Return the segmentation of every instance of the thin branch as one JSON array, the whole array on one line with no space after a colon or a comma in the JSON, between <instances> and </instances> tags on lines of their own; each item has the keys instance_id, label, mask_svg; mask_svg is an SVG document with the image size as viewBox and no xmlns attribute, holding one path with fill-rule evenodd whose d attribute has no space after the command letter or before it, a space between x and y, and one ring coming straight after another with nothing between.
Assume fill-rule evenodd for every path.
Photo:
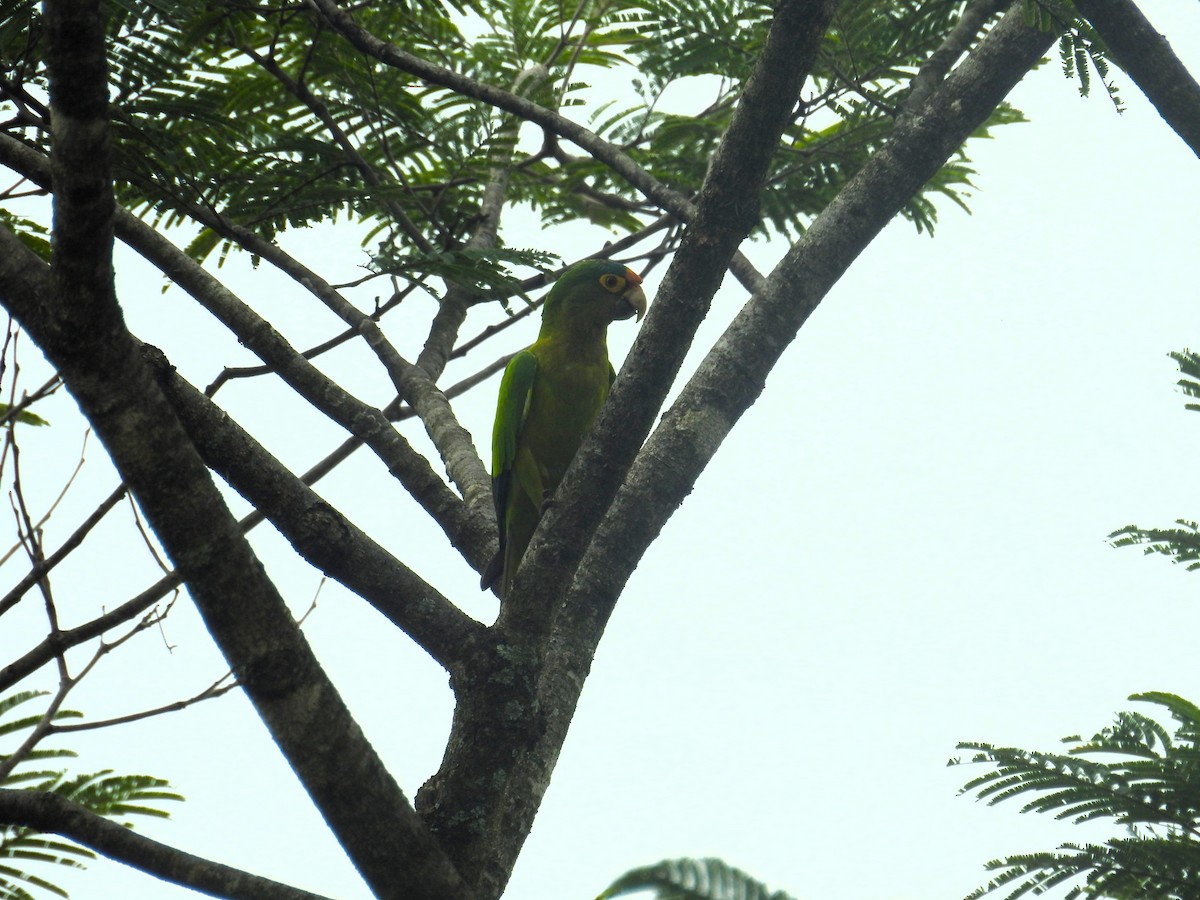
<instances>
[{"instance_id":1,"label":"thin branch","mask_svg":"<svg viewBox=\"0 0 1200 900\"><path fill-rule=\"evenodd\" d=\"M135 501L132 497L128 497L130 510L137 530L152 559L160 570L167 575L171 572L171 568L159 553L152 539L144 526Z\"/></svg>"},{"instance_id":2,"label":"thin branch","mask_svg":"<svg viewBox=\"0 0 1200 900\"><path fill-rule=\"evenodd\" d=\"M30 528L37 529L42 527L50 518L69 490L85 464L87 439L90 432L85 432L84 441L81 447L79 459L75 467L57 496L36 524L30 522ZM16 544L0 557L0 565L7 561L21 544ZM4 609L0 604L0 614Z\"/></svg>"},{"instance_id":3,"label":"thin branch","mask_svg":"<svg viewBox=\"0 0 1200 900\"><path fill-rule=\"evenodd\" d=\"M0 616L13 607L33 585L43 578L71 552L79 546L87 535L121 499L126 494L126 487L122 484L107 497L72 533L55 552L34 566L0 601Z\"/></svg>"},{"instance_id":4,"label":"thin branch","mask_svg":"<svg viewBox=\"0 0 1200 900\"><path fill-rule=\"evenodd\" d=\"M9 408L0 415L0 426L6 425L36 403L54 394L61 386L61 379L56 375L52 376L40 387L31 393L23 393L20 400L10 401Z\"/></svg>"},{"instance_id":5,"label":"thin branch","mask_svg":"<svg viewBox=\"0 0 1200 900\"><path fill-rule=\"evenodd\" d=\"M17 659L0 669L0 693L7 690L67 650L91 640L147 611L155 602L182 585L183 579L176 573L172 573L114 609L82 625L50 635Z\"/></svg>"},{"instance_id":6,"label":"thin branch","mask_svg":"<svg viewBox=\"0 0 1200 900\"><path fill-rule=\"evenodd\" d=\"M203 459L278 529L304 559L357 594L403 630L449 671L485 630L332 507L279 462L234 421L175 371L161 351L143 346L143 354ZM478 571L487 563L486 555L467 555Z\"/></svg>"},{"instance_id":7,"label":"thin branch","mask_svg":"<svg viewBox=\"0 0 1200 900\"><path fill-rule=\"evenodd\" d=\"M298 629L276 587L269 580L123 325L113 294L101 291L94 303L65 304L62 295L93 294L95 271L86 285L74 285L75 270L55 273L64 290L52 291L45 265L7 229L0 228L0 296L63 376L64 381L127 481L162 545L186 578L192 600L275 741L351 860L375 892L384 897L410 896L419 900L471 896L465 886L365 737ZM94 24L61 31L89 48L103 47L102 19L93 8ZM84 96L104 98L105 81L101 71ZM82 128L80 134L91 139L104 129ZM85 164L95 168L94 151ZM64 60L89 54L62 54ZM78 8L77 0L57 0ZM347 791L346 784L361 786L361 790ZM398 868L397 858L413 862Z\"/></svg>"},{"instance_id":8,"label":"thin branch","mask_svg":"<svg viewBox=\"0 0 1200 900\"><path fill-rule=\"evenodd\" d=\"M182 710L204 701L218 698L239 687L236 682L224 683L232 677L232 673L227 673L211 685L189 698L139 712L102 720L63 725L50 725L46 731L46 736L61 733L87 731L125 724Z\"/></svg>"},{"instance_id":9,"label":"thin branch","mask_svg":"<svg viewBox=\"0 0 1200 900\"><path fill-rule=\"evenodd\" d=\"M278 373L271 365L257 365L259 366L227 367L205 388L205 394L210 397L214 396L221 386L227 381ZM304 359L310 361L360 335L357 326L344 330L333 337L300 353ZM420 284L414 281L402 291L398 291L384 303L378 305L369 315L371 319L378 321L388 312L400 305ZM384 277L379 274L371 274L369 278Z\"/></svg>"},{"instance_id":10,"label":"thin branch","mask_svg":"<svg viewBox=\"0 0 1200 900\"><path fill-rule=\"evenodd\" d=\"M414 499L430 514L456 546L492 539L485 509L469 509L446 485L421 455L394 429L380 410L360 401L309 363L266 321L203 268L155 230L122 209L116 215L116 234L202 305L236 335L243 344L279 373L280 378L320 411L363 441L387 466ZM0 161L38 182L49 179L45 160L39 153L4 135L0 135ZM270 246L258 249L277 257ZM302 278L307 269L290 273Z\"/></svg>"}]
</instances>

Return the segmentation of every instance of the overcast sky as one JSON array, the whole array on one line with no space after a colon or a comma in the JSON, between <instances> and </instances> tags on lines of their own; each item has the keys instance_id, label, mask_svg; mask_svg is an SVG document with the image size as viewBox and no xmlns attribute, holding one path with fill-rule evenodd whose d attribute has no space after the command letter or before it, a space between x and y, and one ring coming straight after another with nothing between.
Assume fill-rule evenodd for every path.
<instances>
[{"instance_id":1,"label":"overcast sky","mask_svg":"<svg viewBox=\"0 0 1200 900\"><path fill-rule=\"evenodd\" d=\"M1029 77L1010 99L1031 118L969 148L979 172L970 217L946 202L934 240L894 222L827 297L631 580L608 629L549 792L510 885L508 898L591 898L625 869L676 856L717 856L805 900L959 899L985 880L984 860L1108 834L955 796L974 769L944 767L960 739L1053 750L1062 736L1101 729L1133 692L1162 689L1200 702L1200 574L1106 544L1106 534L1126 524L1161 525L1200 514L1194 463L1200 416L1186 411L1169 351L1200 345L1197 265L1200 164L1121 73L1115 74L1128 110L1119 117L1102 93L1084 101L1053 61ZM161 774L188 798L167 822L139 823L139 830L192 852L339 898L366 893L244 700L232 696L176 714L63 742L81 751L80 767ZM453 702L441 671L336 584L326 584L305 629L360 721L410 797L438 765ZM488 620L496 603L372 458L364 455L320 485L329 499L472 614ZM121 650L69 702L99 718L196 693L225 670L185 600L164 627ZM125 255L118 283L131 325L199 385L249 357L181 293ZM128 549L128 510L120 510L54 582L68 624L120 603L152 580L146 550ZM337 429L309 419L286 390L242 382L223 389L218 399L301 470L339 443ZM221 274L302 347L328 337L336 323L292 284L233 260ZM79 456L81 434L67 396L44 405L52 428L26 431L22 446L43 508ZM100 861L83 874L47 873L81 898L181 898L195 895ZM99 447L90 445L83 474L47 527L54 547L115 483ZM1142 7L1193 70L1200 73L1200 5L1182 0L1148 0ZM265 528L253 540L297 612L308 607L321 580ZM290 235L288 245L333 280L349 280L360 258L342 232ZM325 369L380 406L389 400L387 381L348 352L325 358ZM592 250L570 228L530 234L529 220L512 219L506 238L516 246L544 245L569 258ZM445 385L533 339L532 320L446 371ZM494 380L456 404L479 447L487 444L496 386ZM706 350L744 299L735 283L723 288L693 356ZM415 355L429 306L396 315L386 327L405 353ZM42 625L35 607L0 637L6 660ZM619 361L636 332L633 323L616 323L609 341ZM22 384L35 387L43 370L26 344ZM757 244L748 250L765 271L784 248ZM474 313L465 335L495 320L495 309ZM2 574L10 584L25 568L10 561Z\"/></svg>"}]
</instances>

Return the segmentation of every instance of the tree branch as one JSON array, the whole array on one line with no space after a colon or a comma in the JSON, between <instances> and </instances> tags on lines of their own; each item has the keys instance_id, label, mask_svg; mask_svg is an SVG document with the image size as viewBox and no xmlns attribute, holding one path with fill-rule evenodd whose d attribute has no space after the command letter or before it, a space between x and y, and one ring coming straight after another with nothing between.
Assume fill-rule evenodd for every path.
<instances>
[{"instance_id":1,"label":"tree branch","mask_svg":"<svg viewBox=\"0 0 1200 900\"><path fill-rule=\"evenodd\" d=\"M1162 117L1196 154L1200 157L1200 86L1176 55L1163 35L1158 32L1135 4L1129 0L1075 0L1076 9L1090 22L1110 49L1114 60L1134 81L1155 107Z\"/></svg>"},{"instance_id":2,"label":"tree branch","mask_svg":"<svg viewBox=\"0 0 1200 900\"><path fill-rule=\"evenodd\" d=\"M257 559L126 330L113 286L111 258L114 206L107 164L107 82L104 57L105 35L99 0L47 0L45 6L53 129L54 249L50 270L6 229L0 229L0 297L62 376L187 585L207 627L270 732L353 863L379 897L442 898L470 893L378 758L320 666L277 591Z\"/></svg>"},{"instance_id":3,"label":"tree branch","mask_svg":"<svg viewBox=\"0 0 1200 900\"><path fill-rule=\"evenodd\" d=\"M4 692L69 649L100 636L109 630L128 621L147 610L159 599L182 584L182 578L175 572L161 579L149 588L106 613L80 626L54 632L16 660L0 669L0 693Z\"/></svg>"},{"instance_id":4,"label":"tree branch","mask_svg":"<svg viewBox=\"0 0 1200 900\"><path fill-rule=\"evenodd\" d=\"M958 21L940 46L932 53L910 82L910 92L901 105L900 118L911 116L929 97L946 76L950 69L969 48L987 22L1008 5L1007 0L971 0L965 6Z\"/></svg>"},{"instance_id":5,"label":"tree branch","mask_svg":"<svg viewBox=\"0 0 1200 900\"><path fill-rule=\"evenodd\" d=\"M40 260L5 229L0 229L0 297L63 375L64 383L84 411L169 555L182 574L208 628L267 727L354 864L380 896L433 898L470 895L370 746L326 676L232 516L117 315L115 328L87 327L90 308L58 303Z\"/></svg>"},{"instance_id":6,"label":"tree branch","mask_svg":"<svg viewBox=\"0 0 1200 900\"><path fill-rule=\"evenodd\" d=\"M449 404L426 372L403 358L386 337L377 323L347 300L331 284L269 240L198 205L184 203L187 213L198 222L231 239L245 250L269 262L319 299L345 323L357 329L384 366L397 392L412 405L469 509L487 514L491 507L490 479L468 432L461 426ZM206 306L246 344L247 322L258 316L246 307L239 312L239 329L234 327L233 320L221 317L212 307ZM301 391L303 397L328 415L320 395ZM350 396L327 378L325 392ZM296 364L304 358L288 345L291 361ZM373 409L371 416L379 426L382 415ZM141 227L157 238L156 232L139 222ZM338 422L353 432L344 418ZM409 459L406 469L416 462Z\"/></svg>"},{"instance_id":7,"label":"tree branch","mask_svg":"<svg viewBox=\"0 0 1200 900\"><path fill-rule=\"evenodd\" d=\"M971 55L946 80L914 118L898 125L889 141L840 192L769 276L767 289L750 300L706 356L639 455L584 560L565 608L573 620L605 618L636 562L684 498L732 426L758 396L772 367L823 298L864 248L982 122L1053 43L1054 35L1025 25L1021 0L1017 0ZM564 634L583 633L585 629L565 628Z\"/></svg>"},{"instance_id":8,"label":"tree branch","mask_svg":"<svg viewBox=\"0 0 1200 900\"><path fill-rule=\"evenodd\" d=\"M867 245L978 126L1051 46L1055 35L1025 25L1021 0L1017 1L978 47L946 80L914 119L898 125L891 139L841 191L769 277L768 288L751 299L708 354L642 450L587 551L569 593L541 689L542 704L555 711L546 721L546 743L563 740L583 683L578 674L587 671L605 625L625 583L645 551L680 504L729 431L762 390L768 373L826 294ZM533 765L539 756L531 752L525 759Z\"/></svg>"},{"instance_id":9,"label":"tree branch","mask_svg":"<svg viewBox=\"0 0 1200 900\"><path fill-rule=\"evenodd\" d=\"M94 813L62 796L48 792L0 789L0 821L68 838L105 856L169 882L213 896L235 900L327 900L318 895L186 853L138 834L133 830Z\"/></svg>"},{"instance_id":10,"label":"tree branch","mask_svg":"<svg viewBox=\"0 0 1200 900\"><path fill-rule=\"evenodd\" d=\"M60 547L44 559L33 565L28 573L0 599L0 616L16 605L27 591L47 575L56 566L80 545L87 535L126 494L125 485L121 485L107 497L63 543Z\"/></svg>"},{"instance_id":11,"label":"tree branch","mask_svg":"<svg viewBox=\"0 0 1200 900\"><path fill-rule=\"evenodd\" d=\"M458 703L442 767L418 794L420 810L459 869L485 898L501 894L548 784L566 729L545 740L546 718L559 715L542 701L557 701L537 691L554 614L588 538L611 499L643 435L648 432L732 255L758 219L757 195L833 11L832 1L780 0L761 55L702 187L694 216L637 344L655 348L639 358L639 402L622 406L621 443L609 441L616 458L588 451L589 439L568 472L567 481L586 468L592 480L585 498L581 479L559 487L562 515L551 509L520 569L512 596L506 600L494 629L498 643L494 654L475 658L470 676L455 681ZM573 672L579 686L586 675L586 666ZM613 390L620 392L624 373Z\"/></svg>"},{"instance_id":12,"label":"tree branch","mask_svg":"<svg viewBox=\"0 0 1200 900\"><path fill-rule=\"evenodd\" d=\"M484 629L354 525L278 461L208 398L180 376L158 349L143 344L142 352L204 461L273 523L304 559L357 594L405 632L445 668L452 670L463 649L482 636Z\"/></svg>"},{"instance_id":13,"label":"tree branch","mask_svg":"<svg viewBox=\"0 0 1200 900\"><path fill-rule=\"evenodd\" d=\"M388 467L389 471L445 532L453 545L476 565L483 565L495 546L494 525L483 502L475 510L466 506L433 470L425 458L412 449L379 409L356 399L307 361L263 318L163 236L124 210L117 210L115 228L118 236L202 305L237 336L238 340L278 373L280 378L329 418L363 441ZM49 183L45 157L11 138L0 134L0 161L38 183Z\"/></svg>"},{"instance_id":14,"label":"tree branch","mask_svg":"<svg viewBox=\"0 0 1200 900\"><path fill-rule=\"evenodd\" d=\"M832 0L788 0L779 3L763 50L709 168L693 219L667 272L654 303L597 424L611 416L621 400L621 441L602 447L593 440L585 441L558 489L560 504L549 511L524 557L514 587L515 602L504 604L498 626L516 631L550 627L551 614L564 594L587 543L611 501L642 441L649 432L725 271L726 262L758 220L758 194L835 7Z\"/></svg>"},{"instance_id":15,"label":"tree branch","mask_svg":"<svg viewBox=\"0 0 1200 900\"><path fill-rule=\"evenodd\" d=\"M457 781L458 794L435 782L436 798L453 810L468 802L506 812L509 832L547 785L607 618L637 560L688 492L727 432L758 395L772 366L825 294L869 242L982 121L1049 46L1054 36L1025 26L1020 1L910 122L897 127L891 140L842 191L770 277L767 288L751 299L684 389L634 463L610 511L595 534L567 594L541 670L531 665L523 674L537 680L535 709L539 712L535 744L512 754L505 779L488 793L483 785ZM603 458L641 443L629 424L629 410L646 383L641 358L630 357L585 448ZM558 517L541 535L556 539L569 515L590 507L608 473L577 458L570 475L580 479L547 515ZM553 574L550 566L517 577L523 590L538 590ZM427 802L426 787L417 800L422 810ZM477 861L458 864L468 871ZM652 337L643 331L638 343ZM683 265L682 249L675 265ZM426 814L440 826L441 818Z\"/></svg>"}]
</instances>

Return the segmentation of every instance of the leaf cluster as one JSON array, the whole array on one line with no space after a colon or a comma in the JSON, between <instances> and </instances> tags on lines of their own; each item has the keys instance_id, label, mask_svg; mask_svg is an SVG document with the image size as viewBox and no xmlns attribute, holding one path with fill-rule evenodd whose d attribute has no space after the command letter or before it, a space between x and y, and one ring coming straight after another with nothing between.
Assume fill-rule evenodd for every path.
<instances>
[{"instance_id":1,"label":"leaf cluster","mask_svg":"<svg viewBox=\"0 0 1200 900\"><path fill-rule=\"evenodd\" d=\"M1121 712L1113 724L1085 740L1076 735L1064 738L1066 753L1039 752L972 742L959 744L959 750L975 751L970 763L988 765L990 770L968 782L961 790L991 804L1012 800L1024 801L1020 811L1046 813L1078 823L1106 818L1125 828L1127 835L1098 844L1063 844L1056 851L1008 856L986 864L997 876L969 896L972 900L1003 891L1006 900L1041 893L1057 885L1069 886L1066 897L1155 898L1200 898L1200 708L1176 695L1153 692L1133 695L1132 700L1152 703L1169 713L1176 723L1173 731L1153 717L1137 712Z\"/></svg>"},{"instance_id":2,"label":"leaf cluster","mask_svg":"<svg viewBox=\"0 0 1200 900\"><path fill-rule=\"evenodd\" d=\"M108 0L115 165L120 202L159 225L201 224L207 230L188 246L197 259L231 246L234 226L273 240L281 231L349 217L370 224L368 241L408 260L402 271L415 282L446 274L446 254L461 250L477 222L484 187L503 173L509 202L532 205L546 224L583 220L610 230L635 231L661 212L608 167L480 102L389 68L355 50L305 5L257 5L224 0ZM483 82L512 90L556 111L586 107L590 126L660 181L686 196L697 192L766 34L772 7L760 0L595 0L577 5L538 0L370 4L354 10L356 18L373 33L391 36L406 52ZM914 74L953 28L962 5L952 0L846 0L825 39L809 87L781 144L761 198L764 231L797 235L887 139ZM14 108L5 130L43 151L49 144L40 10L33 0L16 0L0 20L0 109ZM961 152L902 211L921 231L934 228L938 194L965 208L973 171ZM980 131L1023 119L1006 105ZM488 260L480 259L477 281L492 284Z\"/></svg>"},{"instance_id":3,"label":"leaf cluster","mask_svg":"<svg viewBox=\"0 0 1200 900\"><path fill-rule=\"evenodd\" d=\"M1108 536L1115 547L1140 546L1145 554L1160 554L1168 557L1174 562L1182 564L1189 570L1200 568L1200 523L1182 518L1175 521L1177 527L1157 528L1145 528L1135 525L1129 525L1115 531ZM1186 349L1168 354L1177 364L1182 375L1177 385L1186 396L1200 399L1200 355ZM1194 411L1200 411L1200 402L1187 402L1184 408Z\"/></svg>"},{"instance_id":4,"label":"leaf cluster","mask_svg":"<svg viewBox=\"0 0 1200 900\"><path fill-rule=\"evenodd\" d=\"M942 43L957 22L961 4L947 0L933 3L852 1L841 3L822 44L809 88L784 136L761 198L764 232L791 235L801 232L890 136L915 72ZM698 190L763 41L771 10L763 3L704 0L684 4L671 0L647 0L621 9L620 21L635 28L640 38L627 49L638 65L638 102L624 105L613 99L596 111L591 125L599 134L620 146L660 181L689 196ZM544 208L550 222L583 216L602 221L589 197L617 197L634 204L640 199L594 159L556 159L568 190L556 196L529 195L530 201ZM973 172L967 155L960 151L901 211L920 230L932 231L937 219L933 198L940 194L965 209ZM1024 121L1022 114L1002 104L975 136L984 137L1000 125ZM688 96L694 109L681 111L664 108L668 97ZM549 174L549 162L539 172Z\"/></svg>"},{"instance_id":5,"label":"leaf cluster","mask_svg":"<svg viewBox=\"0 0 1200 900\"><path fill-rule=\"evenodd\" d=\"M106 770L85 774L70 774L56 763L76 758L77 754L69 749L34 746L25 750L7 775L0 779L0 787L56 794L96 814L118 820L127 827L132 827L126 817L139 816L166 818L169 814L160 807L161 802L183 800L182 796L170 790L167 781L147 775L122 775ZM66 892L52 882L26 869L29 864L51 864L79 868L96 854L70 841L41 833L29 828L0 825L0 900L34 900L29 889L38 889L66 898ZM45 694L35 691L24 691L0 699L0 739L15 737L38 728L46 717L44 712L20 715L18 707ZM58 709L50 717L51 723L80 718L82 714L76 711ZM0 767L8 768L13 753L0 753Z\"/></svg>"},{"instance_id":6,"label":"leaf cluster","mask_svg":"<svg viewBox=\"0 0 1200 900\"><path fill-rule=\"evenodd\" d=\"M380 245L372 263L372 268L375 272L404 277L414 277L415 273L438 277L459 285L482 297L494 296L503 300L519 292L523 281L515 275L510 266L534 268L544 272L556 265L559 258L555 254L532 249L504 248L466 248L433 253L405 252L395 245Z\"/></svg>"},{"instance_id":7,"label":"leaf cluster","mask_svg":"<svg viewBox=\"0 0 1200 900\"><path fill-rule=\"evenodd\" d=\"M657 900L793 900L792 896L780 891L771 892L765 885L738 869L717 858L695 859L665 860L653 865L634 869L621 876L598 896L596 900L604 900L650 890Z\"/></svg>"}]
</instances>

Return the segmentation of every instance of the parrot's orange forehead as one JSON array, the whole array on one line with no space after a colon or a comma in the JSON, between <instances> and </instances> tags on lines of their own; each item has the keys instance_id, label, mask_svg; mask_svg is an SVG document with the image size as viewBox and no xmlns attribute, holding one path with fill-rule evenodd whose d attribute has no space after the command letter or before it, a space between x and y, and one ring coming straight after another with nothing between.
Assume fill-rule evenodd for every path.
<instances>
[{"instance_id":1,"label":"parrot's orange forehead","mask_svg":"<svg viewBox=\"0 0 1200 900\"><path fill-rule=\"evenodd\" d=\"M628 282L634 285L638 285L642 283L642 279L639 275L629 268L625 268L625 276Z\"/></svg>"}]
</instances>

